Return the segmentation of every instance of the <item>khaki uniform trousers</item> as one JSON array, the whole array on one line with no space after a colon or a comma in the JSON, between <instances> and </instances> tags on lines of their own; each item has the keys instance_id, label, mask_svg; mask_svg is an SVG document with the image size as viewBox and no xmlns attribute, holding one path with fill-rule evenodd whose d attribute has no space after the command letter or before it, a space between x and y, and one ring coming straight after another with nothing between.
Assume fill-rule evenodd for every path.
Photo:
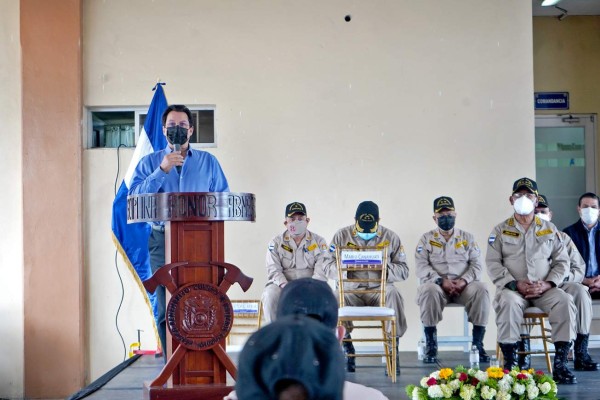
<instances>
[{"instance_id":1,"label":"khaki uniform trousers","mask_svg":"<svg viewBox=\"0 0 600 400\"><path fill-rule=\"evenodd\" d=\"M466 286L460 296L456 297L449 297L440 286L434 283L423 283L418 287L417 296L417 303L420 307L420 316L423 326L430 327L436 326L443 318L443 310L448 303L455 303L463 305L468 316L468 320L474 325L483 326L487 325L491 303L489 295L486 285L479 281L473 281Z\"/></svg>"},{"instance_id":2,"label":"khaki uniform trousers","mask_svg":"<svg viewBox=\"0 0 600 400\"><path fill-rule=\"evenodd\" d=\"M279 301L282 289L276 284L272 282L268 283L263 292L261 299L264 313L265 321L269 323L275 320ZM304 269L285 271L284 273L288 272L286 275L289 281L302 278L308 278L313 277L314 269L310 268L311 269Z\"/></svg>"},{"instance_id":3,"label":"khaki uniform trousers","mask_svg":"<svg viewBox=\"0 0 600 400\"><path fill-rule=\"evenodd\" d=\"M575 307L577 311L576 324L576 333L588 335L589 333L593 315L592 300L589 290L586 286L580 283L566 282L559 287L572 296Z\"/></svg>"},{"instance_id":4,"label":"khaki uniform trousers","mask_svg":"<svg viewBox=\"0 0 600 400\"><path fill-rule=\"evenodd\" d=\"M405 317L403 299L398 289L392 284L388 284L386 287L386 295L385 306L394 309L396 314L396 333L398 337L402 337L407 328L406 318ZM380 306L380 295L376 293L368 293L359 295L351 293L351 294L344 294L344 301L346 306L371 306L376 307ZM349 333L352 331L352 323L345 325ZM386 323L386 329L389 333L391 330L391 326Z\"/></svg>"},{"instance_id":5,"label":"khaki uniform trousers","mask_svg":"<svg viewBox=\"0 0 600 400\"><path fill-rule=\"evenodd\" d=\"M530 306L536 306L549 315L549 320L552 330L552 338L554 342L568 342L575 339L575 323L577 311L574 304L571 296L563 290L558 288L553 288L545 292L541 297L532 300L528 300L521 296L518 292L505 288L497 290L494 302L494 308L496 312L496 320L498 331L498 343L515 343L521 340L520 336L524 319L523 316L524 309Z\"/></svg>"}]
</instances>

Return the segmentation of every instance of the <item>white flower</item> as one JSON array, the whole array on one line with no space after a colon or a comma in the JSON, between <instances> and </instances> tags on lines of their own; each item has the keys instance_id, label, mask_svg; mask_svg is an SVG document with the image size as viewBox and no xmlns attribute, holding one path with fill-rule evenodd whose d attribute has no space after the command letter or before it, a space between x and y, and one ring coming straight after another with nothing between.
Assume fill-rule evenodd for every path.
<instances>
[{"instance_id":1,"label":"white flower","mask_svg":"<svg viewBox=\"0 0 600 400\"><path fill-rule=\"evenodd\" d=\"M440 387L444 398L448 398L452 397L453 391L453 389L447 384L441 384Z\"/></svg>"},{"instance_id":2,"label":"white flower","mask_svg":"<svg viewBox=\"0 0 600 400\"><path fill-rule=\"evenodd\" d=\"M551 390L551 385L549 382L545 382L541 384L538 384L539 390L540 388L541 393L545 395L546 394Z\"/></svg>"},{"instance_id":3,"label":"white flower","mask_svg":"<svg viewBox=\"0 0 600 400\"><path fill-rule=\"evenodd\" d=\"M476 393L475 391L475 387L469 384L466 384L461 387L460 392L460 398L466 400L470 400L475 397Z\"/></svg>"},{"instance_id":4,"label":"white flower","mask_svg":"<svg viewBox=\"0 0 600 400\"><path fill-rule=\"evenodd\" d=\"M504 375L498 382L498 387L504 392L510 392L511 389L512 379L509 375Z\"/></svg>"},{"instance_id":5,"label":"white flower","mask_svg":"<svg viewBox=\"0 0 600 400\"><path fill-rule=\"evenodd\" d=\"M488 400L494 398L497 392L496 390L486 385L484 385L481 390L481 397L484 399Z\"/></svg>"},{"instance_id":6,"label":"white flower","mask_svg":"<svg viewBox=\"0 0 600 400\"><path fill-rule=\"evenodd\" d=\"M429 377L432 377L436 379L437 380L441 379L440 378L440 371L438 370L439 371L435 371L430 374Z\"/></svg>"},{"instance_id":7,"label":"white flower","mask_svg":"<svg viewBox=\"0 0 600 400\"><path fill-rule=\"evenodd\" d=\"M431 378L427 376L425 377L423 377L420 382L420 386L424 388L428 388L430 386L427 383L427 381Z\"/></svg>"},{"instance_id":8,"label":"white flower","mask_svg":"<svg viewBox=\"0 0 600 400\"><path fill-rule=\"evenodd\" d=\"M511 395L509 393L503 392L498 392L496 396L496 400L509 400L511 399Z\"/></svg>"},{"instance_id":9,"label":"white flower","mask_svg":"<svg viewBox=\"0 0 600 400\"><path fill-rule=\"evenodd\" d=\"M428 392L428 396L432 398L442 398L443 396L442 390L441 389L439 385L432 385L434 386L430 386L427 391Z\"/></svg>"},{"instance_id":10,"label":"white flower","mask_svg":"<svg viewBox=\"0 0 600 400\"><path fill-rule=\"evenodd\" d=\"M527 393L528 399L533 399L537 398L539 394L539 390L536 386L535 384L532 384L527 386Z\"/></svg>"},{"instance_id":11,"label":"white flower","mask_svg":"<svg viewBox=\"0 0 600 400\"><path fill-rule=\"evenodd\" d=\"M475 372L474 377L478 380L483 382L487 380L488 379L488 375L486 371L482 371L480 370Z\"/></svg>"},{"instance_id":12,"label":"white flower","mask_svg":"<svg viewBox=\"0 0 600 400\"><path fill-rule=\"evenodd\" d=\"M525 391L525 385L519 383L515 383L513 387L513 392L519 395L522 395Z\"/></svg>"},{"instance_id":13,"label":"white flower","mask_svg":"<svg viewBox=\"0 0 600 400\"><path fill-rule=\"evenodd\" d=\"M448 383L449 387L454 391L458 389L460 386L460 381L459 379L455 379L449 382Z\"/></svg>"}]
</instances>

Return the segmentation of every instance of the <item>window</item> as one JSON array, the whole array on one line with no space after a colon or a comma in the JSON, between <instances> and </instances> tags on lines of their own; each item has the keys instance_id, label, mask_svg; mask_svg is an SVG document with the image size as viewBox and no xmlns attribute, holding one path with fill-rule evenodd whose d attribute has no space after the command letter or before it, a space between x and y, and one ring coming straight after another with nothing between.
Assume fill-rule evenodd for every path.
<instances>
[{"instance_id":1,"label":"window","mask_svg":"<svg viewBox=\"0 0 600 400\"><path fill-rule=\"evenodd\" d=\"M86 112L87 124L85 142L87 148L115 148L120 146L135 147L146 117L147 108L89 107ZM193 117L194 135L189 139L193 148L208 147L216 147L216 139L214 119L215 115L215 106L189 106Z\"/></svg>"}]
</instances>

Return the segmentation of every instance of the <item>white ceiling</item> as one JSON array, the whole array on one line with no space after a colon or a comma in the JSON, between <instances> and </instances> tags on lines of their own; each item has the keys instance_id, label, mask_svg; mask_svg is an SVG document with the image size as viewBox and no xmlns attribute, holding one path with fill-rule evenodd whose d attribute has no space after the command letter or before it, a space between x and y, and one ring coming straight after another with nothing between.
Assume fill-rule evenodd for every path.
<instances>
[{"instance_id":1,"label":"white ceiling","mask_svg":"<svg viewBox=\"0 0 600 400\"><path fill-rule=\"evenodd\" d=\"M567 16L580 15L600 15L600 0L561 0L555 5L567 11ZM560 10L553 6L541 7L542 0L532 0L532 12L533 16L554 16L558 17L564 13Z\"/></svg>"}]
</instances>

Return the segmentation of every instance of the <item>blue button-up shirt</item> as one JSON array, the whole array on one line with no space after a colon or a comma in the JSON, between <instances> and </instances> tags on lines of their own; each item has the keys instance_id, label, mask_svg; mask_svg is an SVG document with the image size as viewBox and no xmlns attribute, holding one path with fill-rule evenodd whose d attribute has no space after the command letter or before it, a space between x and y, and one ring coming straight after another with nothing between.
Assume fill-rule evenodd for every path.
<instances>
[{"instance_id":1,"label":"blue button-up shirt","mask_svg":"<svg viewBox=\"0 0 600 400\"><path fill-rule=\"evenodd\" d=\"M128 194L136 194L170 192L229 192L228 182L217 159L211 154L204 151L189 148L179 175L175 166L170 170L168 174L160 169L160 164L166 154L170 153L172 149L168 147L143 157L138 164L132 178Z\"/></svg>"},{"instance_id":2,"label":"blue button-up shirt","mask_svg":"<svg viewBox=\"0 0 600 400\"><path fill-rule=\"evenodd\" d=\"M589 230L586 225L583 224L586 229L588 234L589 252L588 267L586 271L586 277L594 277L600 275L599 271L598 264L596 256L596 251L595 240L596 232L598 228L598 223L597 223Z\"/></svg>"}]
</instances>

